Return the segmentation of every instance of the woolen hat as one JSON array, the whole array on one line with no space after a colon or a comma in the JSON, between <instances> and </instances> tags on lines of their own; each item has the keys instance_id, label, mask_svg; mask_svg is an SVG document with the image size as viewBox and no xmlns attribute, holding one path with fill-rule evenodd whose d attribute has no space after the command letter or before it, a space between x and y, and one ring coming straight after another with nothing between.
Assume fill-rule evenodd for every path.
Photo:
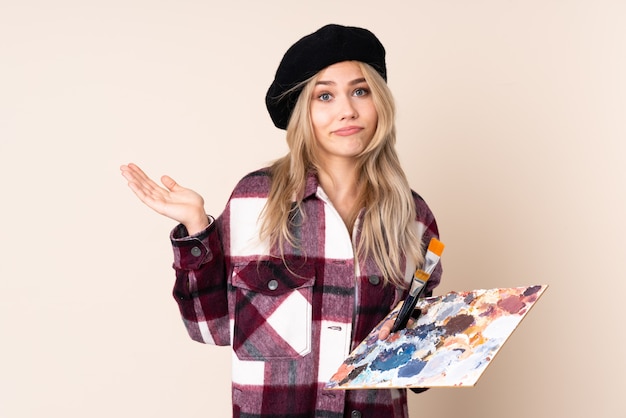
<instances>
[{"instance_id":1,"label":"woolen hat","mask_svg":"<svg viewBox=\"0 0 626 418\"><path fill-rule=\"evenodd\" d=\"M360 61L370 65L387 81L384 47L372 32L362 28L329 24L302 38L289 48L282 59L276 72L274 81L269 88L266 95L266 105L274 125L281 129L286 129L301 90L293 91L288 94L286 92L330 65L344 61Z\"/></svg>"}]
</instances>

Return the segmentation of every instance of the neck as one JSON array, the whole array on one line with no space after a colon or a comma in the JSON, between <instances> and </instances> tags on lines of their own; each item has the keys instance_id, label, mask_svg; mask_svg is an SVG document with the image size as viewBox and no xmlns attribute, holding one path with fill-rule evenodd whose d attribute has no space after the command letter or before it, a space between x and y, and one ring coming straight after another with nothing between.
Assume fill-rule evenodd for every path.
<instances>
[{"instance_id":1,"label":"neck","mask_svg":"<svg viewBox=\"0 0 626 418\"><path fill-rule=\"evenodd\" d=\"M358 178L356 168L353 163L349 165L336 165L329 169L325 167L318 170L318 176L320 184L329 198L335 208L339 213L347 227L351 228L351 218L357 202L358 194L357 182Z\"/></svg>"}]
</instances>

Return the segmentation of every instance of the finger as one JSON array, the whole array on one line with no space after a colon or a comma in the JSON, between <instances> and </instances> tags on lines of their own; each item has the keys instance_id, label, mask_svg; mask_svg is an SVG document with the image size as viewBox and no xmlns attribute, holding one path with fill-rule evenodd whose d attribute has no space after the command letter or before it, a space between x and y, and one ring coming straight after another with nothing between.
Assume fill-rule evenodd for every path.
<instances>
[{"instance_id":1,"label":"finger","mask_svg":"<svg viewBox=\"0 0 626 418\"><path fill-rule=\"evenodd\" d=\"M131 162L126 165L121 166L122 171L125 171L131 174L135 177L147 177L141 168L135 164Z\"/></svg>"},{"instance_id":2,"label":"finger","mask_svg":"<svg viewBox=\"0 0 626 418\"><path fill-rule=\"evenodd\" d=\"M143 203L160 213L167 198L168 191L159 186L146 175L139 167L131 163L121 167L122 174L128 182L128 186Z\"/></svg>"},{"instance_id":3,"label":"finger","mask_svg":"<svg viewBox=\"0 0 626 418\"><path fill-rule=\"evenodd\" d=\"M394 321L392 320L387 320L382 326L378 334L379 340L386 340L389 336L391 333L391 329L392 331Z\"/></svg>"},{"instance_id":4,"label":"finger","mask_svg":"<svg viewBox=\"0 0 626 418\"><path fill-rule=\"evenodd\" d=\"M139 167L131 163L127 165L123 165L120 167L122 175L129 181L139 183L145 180L147 177Z\"/></svg>"},{"instance_id":5,"label":"finger","mask_svg":"<svg viewBox=\"0 0 626 418\"><path fill-rule=\"evenodd\" d=\"M161 183L170 191L174 191L177 189L183 188L177 184L172 178L166 175L165 175L161 177Z\"/></svg>"},{"instance_id":6,"label":"finger","mask_svg":"<svg viewBox=\"0 0 626 418\"><path fill-rule=\"evenodd\" d=\"M389 337L390 333L390 329L388 328L382 328L380 331L378 336L379 340L385 340Z\"/></svg>"},{"instance_id":7,"label":"finger","mask_svg":"<svg viewBox=\"0 0 626 418\"><path fill-rule=\"evenodd\" d=\"M122 166L120 167L122 176L128 181L131 182L137 182L137 176L132 169L128 166Z\"/></svg>"},{"instance_id":8,"label":"finger","mask_svg":"<svg viewBox=\"0 0 626 418\"><path fill-rule=\"evenodd\" d=\"M151 189L156 188L160 188L141 168L131 162L128 166L132 174L134 179L135 179L140 183Z\"/></svg>"},{"instance_id":9,"label":"finger","mask_svg":"<svg viewBox=\"0 0 626 418\"><path fill-rule=\"evenodd\" d=\"M138 179L134 176L132 172L125 171L121 174L127 179L128 185L135 194L143 201L145 201L145 198L150 194L152 194L151 189L147 184L140 179Z\"/></svg>"},{"instance_id":10,"label":"finger","mask_svg":"<svg viewBox=\"0 0 626 418\"><path fill-rule=\"evenodd\" d=\"M130 178L128 182L129 187L141 201L151 206L155 199L153 194L150 189L145 187L143 183L135 181L134 179Z\"/></svg>"},{"instance_id":11,"label":"finger","mask_svg":"<svg viewBox=\"0 0 626 418\"><path fill-rule=\"evenodd\" d=\"M161 198L167 192L149 177L145 173L143 170L133 163L129 163L126 167L128 169L122 171L123 176L129 181L129 185L136 193L139 192L146 196L151 196L156 199ZM131 186L132 183L135 186Z\"/></svg>"}]
</instances>

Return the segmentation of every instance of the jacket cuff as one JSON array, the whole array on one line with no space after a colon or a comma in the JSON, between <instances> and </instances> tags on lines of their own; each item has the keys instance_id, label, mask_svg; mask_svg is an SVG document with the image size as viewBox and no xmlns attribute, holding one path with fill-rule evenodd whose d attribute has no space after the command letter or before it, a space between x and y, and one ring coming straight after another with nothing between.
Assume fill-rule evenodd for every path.
<instances>
[{"instance_id":1,"label":"jacket cuff","mask_svg":"<svg viewBox=\"0 0 626 418\"><path fill-rule=\"evenodd\" d=\"M209 249L209 236L215 231L214 218L208 215L209 221L209 225L202 231L196 234L190 236L184 225L180 224L175 227L170 234L170 239L172 244L174 255L174 268L185 270L192 270L197 269L202 265L210 261L214 257Z\"/></svg>"}]
</instances>

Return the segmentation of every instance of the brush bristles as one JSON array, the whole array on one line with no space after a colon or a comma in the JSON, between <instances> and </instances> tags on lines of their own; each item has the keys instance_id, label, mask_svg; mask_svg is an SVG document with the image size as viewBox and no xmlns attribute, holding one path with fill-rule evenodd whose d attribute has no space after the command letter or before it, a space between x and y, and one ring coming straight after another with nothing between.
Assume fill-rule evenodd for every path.
<instances>
[{"instance_id":1,"label":"brush bristles","mask_svg":"<svg viewBox=\"0 0 626 418\"><path fill-rule=\"evenodd\" d=\"M445 246L442 242L435 238L431 238L431 240L428 247L428 251L430 251L435 254L439 256L441 256L442 253Z\"/></svg>"},{"instance_id":2,"label":"brush bristles","mask_svg":"<svg viewBox=\"0 0 626 418\"><path fill-rule=\"evenodd\" d=\"M419 269L414 273L414 277L419 280L423 282L429 281L428 280L431 274L429 274L424 271L420 269Z\"/></svg>"}]
</instances>

